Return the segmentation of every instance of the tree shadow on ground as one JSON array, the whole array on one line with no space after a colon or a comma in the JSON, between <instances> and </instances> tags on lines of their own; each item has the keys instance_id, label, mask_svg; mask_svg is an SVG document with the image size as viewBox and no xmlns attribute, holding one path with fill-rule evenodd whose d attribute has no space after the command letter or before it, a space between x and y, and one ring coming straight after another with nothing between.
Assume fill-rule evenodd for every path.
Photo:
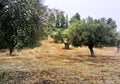
<instances>
[{"instance_id":1,"label":"tree shadow on ground","mask_svg":"<svg viewBox=\"0 0 120 84\"><path fill-rule=\"evenodd\" d=\"M89 56L91 55L85 54L83 55L75 55L66 57L62 57L61 59L65 59L73 62L79 62L77 63L82 62L82 63L85 62L98 63L102 63L100 64L105 63L106 64L110 62L116 62L120 61L120 57L112 56L107 56L103 55L101 56L97 55L94 57Z\"/></svg>"}]
</instances>

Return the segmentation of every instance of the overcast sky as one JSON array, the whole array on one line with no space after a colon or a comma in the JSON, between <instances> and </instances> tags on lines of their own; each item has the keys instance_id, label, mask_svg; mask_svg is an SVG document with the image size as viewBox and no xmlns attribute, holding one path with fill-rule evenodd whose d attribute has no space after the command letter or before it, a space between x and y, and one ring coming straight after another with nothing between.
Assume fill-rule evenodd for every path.
<instances>
[{"instance_id":1,"label":"overcast sky","mask_svg":"<svg viewBox=\"0 0 120 84\"><path fill-rule=\"evenodd\" d=\"M54 8L59 9L65 11L65 13L67 13L69 17L69 18L73 16L77 11L80 14L81 18L86 18L88 16L92 16L94 18L103 18L101 17L109 18L109 17L116 21L118 28L117 26L117 30L119 30L120 32L120 0L45 0L45 5L48 5L49 8Z\"/></svg>"}]
</instances>

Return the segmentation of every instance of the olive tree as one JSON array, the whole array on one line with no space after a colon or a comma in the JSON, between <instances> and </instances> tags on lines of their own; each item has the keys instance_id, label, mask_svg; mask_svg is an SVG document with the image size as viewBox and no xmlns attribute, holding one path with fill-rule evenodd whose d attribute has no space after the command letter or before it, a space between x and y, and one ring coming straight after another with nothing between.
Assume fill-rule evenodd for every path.
<instances>
[{"instance_id":1,"label":"olive tree","mask_svg":"<svg viewBox=\"0 0 120 84\"><path fill-rule=\"evenodd\" d=\"M43 4L41 0L1 0L0 3L0 33L0 48L8 49L10 50L10 54L12 54L14 48L17 48L32 47L36 46L39 42L41 36L42 36L44 20L45 18L45 14L46 8ZM2 48L1 46L2 44Z\"/></svg>"},{"instance_id":2,"label":"olive tree","mask_svg":"<svg viewBox=\"0 0 120 84\"><path fill-rule=\"evenodd\" d=\"M66 30L68 34L68 36L72 44L73 45L77 47L78 46L84 45L88 46L89 50L90 50L91 56L95 57L93 56L95 56L94 53L93 47L99 44L102 44L106 46L107 45L112 45L111 42L112 44L114 40L114 44L115 46L116 38L116 25L115 21L110 18L106 19L105 18L97 19L94 20L92 17L88 17L88 18L81 20L80 21L74 18L70 24L67 30Z\"/></svg>"}]
</instances>

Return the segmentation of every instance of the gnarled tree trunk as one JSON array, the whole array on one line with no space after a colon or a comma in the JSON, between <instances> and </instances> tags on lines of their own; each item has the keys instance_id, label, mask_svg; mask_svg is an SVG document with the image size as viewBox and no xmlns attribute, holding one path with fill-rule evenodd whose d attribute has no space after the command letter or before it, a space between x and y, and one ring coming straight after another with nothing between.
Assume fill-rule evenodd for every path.
<instances>
[{"instance_id":1,"label":"gnarled tree trunk","mask_svg":"<svg viewBox=\"0 0 120 84\"><path fill-rule=\"evenodd\" d=\"M91 57L92 57L96 56L94 54L93 45L94 45L92 41L88 44L89 51L90 49Z\"/></svg>"},{"instance_id":2,"label":"gnarled tree trunk","mask_svg":"<svg viewBox=\"0 0 120 84\"><path fill-rule=\"evenodd\" d=\"M10 46L9 49L10 56L12 56L13 50L14 50L14 46Z\"/></svg>"},{"instance_id":3,"label":"gnarled tree trunk","mask_svg":"<svg viewBox=\"0 0 120 84\"><path fill-rule=\"evenodd\" d=\"M64 45L65 45L64 49L69 49L69 45L68 38L66 38L62 41L64 41Z\"/></svg>"},{"instance_id":4,"label":"gnarled tree trunk","mask_svg":"<svg viewBox=\"0 0 120 84\"><path fill-rule=\"evenodd\" d=\"M65 49L69 49L69 43L64 43L65 45L64 49L65 47Z\"/></svg>"},{"instance_id":5,"label":"gnarled tree trunk","mask_svg":"<svg viewBox=\"0 0 120 84\"><path fill-rule=\"evenodd\" d=\"M91 58L92 57L96 56L94 55L94 51L93 48L89 48L91 54Z\"/></svg>"}]
</instances>

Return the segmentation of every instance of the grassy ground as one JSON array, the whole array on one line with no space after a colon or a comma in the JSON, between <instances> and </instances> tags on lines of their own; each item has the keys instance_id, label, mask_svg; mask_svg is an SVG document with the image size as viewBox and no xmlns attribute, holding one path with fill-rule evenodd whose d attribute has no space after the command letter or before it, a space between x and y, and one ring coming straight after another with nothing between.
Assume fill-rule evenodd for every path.
<instances>
[{"instance_id":1,"label":"grassy ground","mask_svg":"<svg viewBox=\"0 0 120 84\"><path fill-rule=\"evenodd\" d=\"M90 55L89 51L87 47L75 48L71 46L70 45L71 49L69 50L63 50L64 44L56 44L46 40L44 41L42 41L42 45L43 46L32 49L25 49L19 52L15 51L13 54L13 56L9 56L9 55L8 51L4 52L0 52L0 84L120 84L120 53L117 53L116 50L118 50L114 47L107 47L99 49L98 48L94 48L96 56L97 57L90 57Z\"/></svg>"}]
</instances>

